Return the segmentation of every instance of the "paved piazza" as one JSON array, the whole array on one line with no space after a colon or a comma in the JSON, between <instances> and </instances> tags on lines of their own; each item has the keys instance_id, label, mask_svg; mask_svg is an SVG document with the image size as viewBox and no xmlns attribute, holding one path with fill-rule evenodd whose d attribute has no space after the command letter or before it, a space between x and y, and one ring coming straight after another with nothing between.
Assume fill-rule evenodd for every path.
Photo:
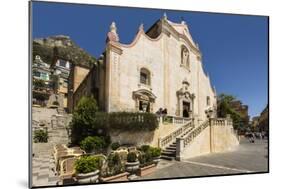
<instances>
[{"instance_id":1,"label":"paved piazza","mask_svg":"<svg viewBox=\"0 0 281 189\"><path fill-rule=\"evenodd\" d=\"M179 177L189 177L211 175L234 174L241 173L264 172L268 171L268 158L267 154L268 150L268 144L267 140L258 140L254 143L249 143L246 139L242 139L239 146L233 151L229 152L212 154L189 159L185 161L181 162L175 161L161 161L156 171L150 175L143 177L137 179L137 180L148 179L168 178Z\"/></svg>"}]
</instances>

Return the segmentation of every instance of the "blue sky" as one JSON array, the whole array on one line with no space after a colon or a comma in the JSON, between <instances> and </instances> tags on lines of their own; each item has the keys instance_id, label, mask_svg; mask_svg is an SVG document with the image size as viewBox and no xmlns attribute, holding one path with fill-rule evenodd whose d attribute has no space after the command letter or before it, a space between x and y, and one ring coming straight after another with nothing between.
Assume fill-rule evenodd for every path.
<instances>
[{"instance_id":1,"label":"blue sky","mask_svg":"<svg viewBox=\"0 0 281 189\"><path fill-rule=\"evenodd\" d=\"M268 22L267 17L218 14L178 11L148 9L112 7L89 5L68 4L37 2L33 2L33 27L32 34L33 38L38 38L61 34L70 36L73 41L78 45L97 58L104 51L106 34L112 21L116 22L117 27L120 40L123 43L130 43L138 30L139 25L143 22L145 31L166 12L169 20L176 22L180 22L182 17L186 21L195 42L199 44L200 49L203 55L203 65L218 93L225 93L233 95L249 106L249 114L252 116L257 115L261 112L268 102L268 35L267 26Z\"/></svg>"}]
</instances>

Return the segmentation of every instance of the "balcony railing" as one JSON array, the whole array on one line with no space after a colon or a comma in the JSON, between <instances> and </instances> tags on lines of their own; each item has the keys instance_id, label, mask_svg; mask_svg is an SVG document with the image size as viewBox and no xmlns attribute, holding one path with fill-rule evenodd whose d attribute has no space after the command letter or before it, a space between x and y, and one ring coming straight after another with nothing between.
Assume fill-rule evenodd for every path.
<instances>
[{"instance_id":1,"label":"balcony railing","mask_svg":"<svg viewBox=\"0 0 281 189\"><path fill-rule=\"evenodd\" d=\"M159 123L166 124L184 124L188 123L191 119L191 118L182 117L169 115L163 115L159 117L158 118Z\"/></svg>"}]
</instances>

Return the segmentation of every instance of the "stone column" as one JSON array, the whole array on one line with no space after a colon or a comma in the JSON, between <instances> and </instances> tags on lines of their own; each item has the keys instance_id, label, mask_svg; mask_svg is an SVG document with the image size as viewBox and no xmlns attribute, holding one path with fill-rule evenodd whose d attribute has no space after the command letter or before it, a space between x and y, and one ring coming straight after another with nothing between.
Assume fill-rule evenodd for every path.
<instances>
[{"instance_id":1,"label":"stone column","mask_svg":"<svg viewBox=\"0 0 281 189\"><path fill-rule=\"evenodd\" d=\"M213 121L214 120L209 118L209 128L210 134L209 132L210 138L210 153L212 153L214 149L213 148L213 126L212 128L213 122L212 124Z\"/></svg>"},{"instance_id":2,"label":"stone column","mask_svg":"<svg viewBox=\"0 0 281 189\"><path fill-rule=\"evenodd\" d=\"M182 138L176 138L176 160L178 161L182 161L183 159L184 142L184 139Z\"/></svg>"},{"instance_id":3,"label":"stone column","mask_svg":"<svg viewBox=\"0 0 281 189\"><path fill-rule=\"evenodd\" d=\"M160 136L158 139L158 147L161 148L161 142L162 138ZM161 116L160 119L161 121Z\"/></svg>"}]
</instances>

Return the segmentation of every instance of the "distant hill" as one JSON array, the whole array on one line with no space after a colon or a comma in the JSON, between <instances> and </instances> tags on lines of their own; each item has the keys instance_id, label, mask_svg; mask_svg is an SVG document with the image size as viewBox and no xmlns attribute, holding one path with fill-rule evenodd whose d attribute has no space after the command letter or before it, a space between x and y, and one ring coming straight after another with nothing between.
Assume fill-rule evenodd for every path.
<instances>
[{"instance_id":1,"label":"distant hill","mask_svg":"<svg viewBox=\"0 0 281 189\"><path fill-rule=\"evenodd\" d=\"M33 42L33 60L36 55L39 55L43 61L49 64L53 63L55 59L62 59L67 60L74 64L83 66L91 68L95 63L96 62L96 58L91 55L77 45L71 40L69 36L60 35L58 36L51 36L46 38L42 38L34 39Z\"/></svg>"}]
</instances>

